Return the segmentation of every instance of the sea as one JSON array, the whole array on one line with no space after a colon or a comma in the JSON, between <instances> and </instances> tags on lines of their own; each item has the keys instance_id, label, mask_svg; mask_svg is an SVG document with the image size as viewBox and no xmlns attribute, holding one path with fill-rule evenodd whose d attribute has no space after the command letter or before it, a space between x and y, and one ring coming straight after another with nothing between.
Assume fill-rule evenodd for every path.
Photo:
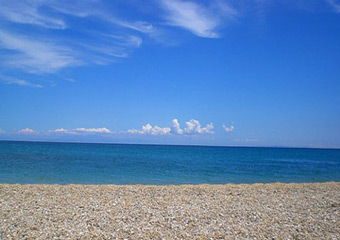
<instances>
[{"instance_id":1,"label":"sea","mask_svg":"<svg viewBox=\"0 0 340 240\"><path fill-rule=\"evenodd\" d=\"M334 149L243 147L186 146L160 145L105 144L39 142L0 141L0 183L41 184L122 184L173 185L186 184L268 183L275 182L294 183L340 181L340 149Z\"/></svg>"}]
</instances>

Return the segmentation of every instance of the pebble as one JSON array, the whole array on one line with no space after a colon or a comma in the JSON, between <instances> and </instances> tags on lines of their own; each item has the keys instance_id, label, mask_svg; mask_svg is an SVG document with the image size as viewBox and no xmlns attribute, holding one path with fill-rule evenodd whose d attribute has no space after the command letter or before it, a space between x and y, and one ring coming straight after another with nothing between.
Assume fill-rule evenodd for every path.
<instances>
[{"instance_id":1,"label":"pebble","mask_svg":"<svg viewBox=\"0 0 340 240\"><path fill-rule=\"evenodd\" d=\"M330 182L328 183L298 184L288 184L276 183L270 184L234 185L230 184L222 185L184 185L176 186L120 185L22 185L0 184L0 239L159 239L340 239L340 182Z\"/></svg>"}]
</instances>

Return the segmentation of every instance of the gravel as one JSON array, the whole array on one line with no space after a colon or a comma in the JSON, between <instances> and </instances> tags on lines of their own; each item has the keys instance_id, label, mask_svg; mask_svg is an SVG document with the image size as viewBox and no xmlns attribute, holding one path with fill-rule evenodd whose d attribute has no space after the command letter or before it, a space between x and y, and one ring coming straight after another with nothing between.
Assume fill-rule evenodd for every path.
<instances>
[{"instance_id":1,"label":"gravel","mask_svg":"<svg viewBox=\"0 0 340 240\"><path fill-rule=\"evenodd\" d=\"M14 185L0 184L0 239L340 239L340 182L331 182L327 183L299 184L284 184L280 183L243 185L191 185L169 186L125 185Z\"/></svg>"}]
</instances>

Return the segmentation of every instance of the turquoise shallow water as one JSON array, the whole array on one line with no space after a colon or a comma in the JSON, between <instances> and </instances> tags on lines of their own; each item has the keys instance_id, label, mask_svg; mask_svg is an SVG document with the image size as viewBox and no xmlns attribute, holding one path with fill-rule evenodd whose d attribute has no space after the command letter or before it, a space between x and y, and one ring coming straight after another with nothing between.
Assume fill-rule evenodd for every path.
<instances>
[{"instance_id":1,"label":"turquoise shallow water","mask_svg":"<svg viewBox=\"0 0 340 240\"><path fill-rule=\"evenodd\" d=\"M0 183L11 183L34 184L39 183L56 184L68 184L72 183L83 184L196 184L205 183L209 184L230 183L306 182L340 181L340 150L332 149L265 148L223 147L189 146L142 145L102 144L27 142L16 142L0 141Z\"/></svg>"}]
</instances>

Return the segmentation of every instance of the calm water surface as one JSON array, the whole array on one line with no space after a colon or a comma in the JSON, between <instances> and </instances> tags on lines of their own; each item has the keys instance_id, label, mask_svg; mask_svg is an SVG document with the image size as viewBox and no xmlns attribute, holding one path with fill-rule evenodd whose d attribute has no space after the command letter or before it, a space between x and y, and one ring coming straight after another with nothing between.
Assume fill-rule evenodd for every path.
<instances>
[{"instance_id":1,"label":"calm water surface","mask_svg":"<svg viewBox=\"0 0 340 240\"><path fill-rule=\"evenodd\" d=\"M0 183L19 183L26 184L30 183L67 184L73 183L82 184L197 184L206 183L210 184L227 183L312 182L340 181L340 150L322 149L265 148L221 147L146 145L95 144L69 143L27 142L14 142L0 141Z\"/></svg>"}]
</instances>

